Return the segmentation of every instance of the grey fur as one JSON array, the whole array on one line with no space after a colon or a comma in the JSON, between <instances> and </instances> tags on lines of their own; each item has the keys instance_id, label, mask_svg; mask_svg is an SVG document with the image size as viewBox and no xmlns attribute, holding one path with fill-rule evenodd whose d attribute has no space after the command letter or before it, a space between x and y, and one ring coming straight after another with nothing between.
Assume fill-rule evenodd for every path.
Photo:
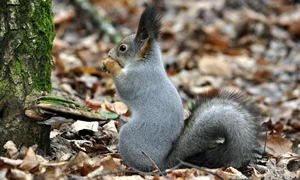
<instances>
[{"instance_id":1,"label":"grey fur","mask_svg":"<svg viewBox=\"0 0 300 180\"><path fill-rule=\"evenodd\" d=\"M121 99L129 108L132 114L127 123L122 126L119 135L119 152L126 164L137 169L145 171L151 171L154 167L152 162L141 152L144 152L155 161L158 166L163 167L167 156L183 127L183 109L181 101L176 89L168 78L163 66L161 59L159 44L153 44L151 51L149 55L150 59L134 61L136 62L126 64L121 75L115 77L115 82L117 89L117 91Z\"/></svg>"},{"instance_id":2,"label":"grey fur","mask_svg":"<svg viewBox=\"0 0 300 180\"><path fill-rule=\"evenodd\" d=\"M223 90L217 92L213 97L201 98L196 104L191 115L188 119L188 123L175 145L169 156L169 163L171 166L175 164L178 158L199 166L204 166L213 168L223 166L228 167L230 166L239 168L245 165L254 158L253 150L259 146L258 141L260 138L257 116L254 109L248 105L246 99L240 93L234 92L231 93Z\"/></svg>"},{"instance_id":3,"label":"grey fur","mask_svg":"<svg viewBox=\"0 0 300 180\"><path fill-rule=\"evenodd\" d=\"M183 113L183 106L179 95L176 89L167 76L162 62L160 49L156 36L151 36L147 37L151 41L139 41L143 44L136 44L136 39L142 39L145 33L140 32L141 38L138 34L128 36L116 45L109 53L109 57L119 62L123 68L120 74L114 76L117 91L121 99L129 108L132 115L120 129L119 140L119 154L127 165L135 169L146 171L150 171L155 169L153 163L142 153L145 152L162 170L177 165L177 158L191 162L196 158L199 165L219 165L240 167L245 163L252 158L252 152L253 148L257 143L256 137L257 131L253 116L247 109L244 101L239 99L237 95L226 96L221 94L212 98L208 98L198 102L193 111L185 128L184 126ZM138 55L144 43L148 43L149 51L146 55L142 57ZM127 47L126 51L120 52L119 47L125 44ZM144 12L151 12L156 17L153 13L158 11L151 9ZM138 27L146 32L147 29ZM152 32L159 32L155 30Z\"/></svg>"}]
</instances>

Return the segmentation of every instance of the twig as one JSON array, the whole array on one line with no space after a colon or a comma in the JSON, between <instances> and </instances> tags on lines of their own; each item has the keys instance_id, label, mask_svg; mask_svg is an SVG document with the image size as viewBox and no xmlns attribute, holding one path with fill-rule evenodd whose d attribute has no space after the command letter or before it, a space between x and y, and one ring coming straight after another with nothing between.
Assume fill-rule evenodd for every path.
<instances>
[{"instance_id":1,"label":"twig","mask_svg":"<svg viewBox=\"0 0 300 180\"><path fill-rule=\"evenodd\" d=\"M96 177L109 175L113 175L123 173L129 173L141 175L146 176L164 175L167 173L171 173L172 171L177 169L180 165L179 163L178 165L173 167L173 168L166 170L168 171L152 172L145 172L137 170L124 170L112 171L99 174L95 176L93 176L93 178Z\"/></svg>"},{"instance_id":2,"label":"twig","mask_svg":"<svg viewBox=\"0 0 300 180\"><path fill-rule=\"evenodd\" d=\"M99 15L95 8L92 6L88 0L75 0L74 3L76 6L77 7L81 9L87 13L91 19L91 21L94 25L95 27L100 29L101 32L103 32L108 35L109 38L112 43L117 43L120 39L121 41L121 37L120 35L112 25L111 22L106 19L105 19L100 16Z\"/></svg>"},{"instance_id":3,"label":"twig","mask_svg":"<svg viewBox=\"0 0 300 180\"><path fill-rule=\"evenodd\" d=\"M150 175L150 176L161 175L166 175L166 173L170 173L174 170L178 169L179 167L184 165L185 166L199 170L215 176L221 180L225 180L225 179L216 173L212 172L198 166L185 162L181 160L178 160L179 162L180 163L172 168L171 168L166 171L152 172L144 172L136 170L122 170L107 172L102 173L95 176L93 178L97 177L110 175L114 175L122 173L129 173L141 175L145 176ZM147 156L146 153L145 155Z\"/></svg>"},{"instance_id":4,"label":"twig","mask_svg":"<svg viewBox=\"0 0 300 180\"><path fill-rule=\"evenodd\" d=\"M210 174L211 174L222 180L224 180L224 178L223 178L219 175L218 174L211 171L209 171L201 167L188 163L183 161L179 159L177 160L181 163L178 164L183 165L189 167L194 168L207 173Z\"/></svg>"},{"instance_id":5,"label":"twig","mask_svg":"<svg viewBox=\"0 0 300 180\"><path fill-rule=\"evenodd\" d=\"M102 178L102 176L113 175L124 173L128 173L142 175L146 176L149 175L153 176L156 175L163 175L167 172L144 172L136 170L117 170L119 171L114 171L106 172L99 174L95 176L93 176L93 178L101 176Z\"/></svg>"},{"instance_id":6,"label":"twig","mask_svg":"<svg viewBox=\"0 0 300 180\"><path fill-rule=\"evenodd\" d=\"M146 152L142 151L142 152L152 163L159 172L162 172L155 162L154 161Z\"/></svg>"}]
</instances>

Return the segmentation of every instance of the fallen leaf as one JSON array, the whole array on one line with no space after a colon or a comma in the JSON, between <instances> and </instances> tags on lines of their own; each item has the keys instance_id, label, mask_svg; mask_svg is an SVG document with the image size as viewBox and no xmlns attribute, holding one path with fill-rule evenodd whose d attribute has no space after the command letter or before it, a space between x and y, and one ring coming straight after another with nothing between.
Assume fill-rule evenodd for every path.
<instances>
[{"instance_id":1,"label":"fallen leaf","mask_svg":"<svg viewBox=\"0 0 300 180\"><path fill-rule=\"evenodd\" d=\"M19 154L18 149L17 150L15 143L14 145L13 141L7 141L5 145L4 144L4 149L6 149L6 157L10 158L11 159L17 159L17 158Z\"/></svg>"},{"instance_id":2,"label":"fallen leaf","mask_svg":"<svg viewBox=\"0 0 300 180\"><path fill-rule=\"evenodd\" d=\"M113 108L115 109L116 113L120 115L120 114L124 114L128 111L128 107L122 102L116 102L114 103L113 104Z\"/></svg>"},{"instance_id":3,"label":"fallen leaf","mask_svg":"<svg viewBox=\"0 0 300 180\"><path fill-rule=\"evenodd\" d=\"M224 59L222 56L210 56L206 55L201 58L198 63L198 67L201 72L201 73L211 75L223 77L227 77L225 78L231 77L232 73L232 72L228 64Z\"/></svg>"},{"instance_id":4,"label":"fallen leaf","mask_svg":"<svg viewBox=\"0 0 300 180\"><path fill-rule=\"evenodd\" d=\"M107 135L111 140L112 141L111 144L115 142L118 136L118 132L115 124L115 121L110 121L110 122L104 125L103 128L103 134Z\"/></svg>"},{"instance_id":5,"label":"fallen leaf","mask_svg":"<svg viewBox=\"0 0 300 180\"><path fill-rule=\"evenodd\" d=\"M295 39L300 37L300 23L294 23L290 25L289 28L289 33L293 39L294 37Z\"/></svg>"},{"instance_id":6,"label":"fallen leaf","mask_svg":"<svg viewBox=\"0 0 300 180\"><path fill-rule=\"evenodd\" d=\"M0 164L1 168L3 166L11 166L15 167L20 165L23 161L18 159L17 160L11 159L4 157L0 157Z\"/></svg>"},{"instance_id":7,"label":"fallen leaf","mask_svg":"<svg viewBox=\"0 0 300 180\"><path fill-rule=\"evenodd\" d=\"M128 107L122 102L116 102L111 104L109 103L105 103L105 105L108 111L113 112L115 112L120 115L123 114L124 114L128 112Z\"/></svg>"},{"instance_id":8,"label":"fallen leaf","mask_svg":"<svg viewBox=\"0 0 300 180\"><path fill-rule=\"evenodd\" d=\"M191 168L193 169L180 169L172 170L171 173L168 173L167 178L168 179L193 179L199 176L204 176L208 178L208 180L212 180L214 179L213 175L211 175L207 176L205 172L200 170L195 169Z\"/></svg>"},{"instance_id":9,"label":"fallen leaf","mask_svg":"<svg viewBox=\"0 0 300 180\"><path fill-rule=\"evenodd\" d=\"M291 146L292 148L292 142L278 135L268 135L267 138L267 151L271 151L269 153L277 157L287 152L292 152Z\"/></svg>"},{"instance_id":10,"label":"fallen leaf","mask_svg":"<svg viewBox=\"0 0 300 180\"><path fill-rule=\"evenodd\" d=\"M87 154L82 151L79 151L78 153L73 160L72 159L68 165L68 167L71 167L78 166L76 167L83 166L83 163L91 158L87 155Z\"/></svg>"},{"instance_id":11,"label":"fallen leaf","mask_svg":"<svg viewBox=\"0 0 300 180\"><path fill-rule=\"evenodd\" d=\"M248 168L251 172L252 175L251 176L252 179L255 180L261 180L263 177L263 175L258 172L254 167L248 167Z\"/></svg>"},{"instance_id":12,"label":"fallen leaf","mask_svg":"<svg viewBox=\"0 0 300 180\"><path fill-rule=\"evenodd\" d=\"M106 176L102 179L107 180L129 180L127 179L134 180L145 180L144 178L139 175L133 175L129 176Z\"/></svg>"},{"instance_id":13,"label":"fallen leaf","mask_svg":"<svg viewBox=\"0 0 300 180\"><path fill-rule=\"evenodd\" d=\"M97 110L101 108L103 103L104 102L101 102L94 100L89 97L90 98L86 98L85 102L86 106L92 110Z\"/></svg>"},{"instance_id":14,"label":"fallen leaf","mask_svg":"<svg viewBox=\"0 0 300 180\"><path fill-rule=\"evenodd\" d=\"M99 124L100 123L96 121L90 122L82 121L78 120L72 124L71 127L73 132L76 133L77 133L82 130L89 130L95 132L99 131L98 130Z\"/></svg>"},{"instance_id":15,"label":"fallen leaf","mask_svg":"<svg viewBox=\"0 0 300 180\"><path fill-rule=\"evenodd\" d=\"M103 158L100 160L100 167L95 170L85 176L91 179L95 177L102 176L100 175L106 172L112 172L117 171L122 169L126 169L120 164L120 162L114 158L110 157L112 156L108 156Z\"/></svg>"},{"instance_id":16,"label":"fallen leaf","mask_svg":"<svg viewBox=\"0 0 300 180\"><path fill-rule=\"evenodd\" d=\"M10 174L6 176L10 177L8 178L11 179L18 179L27 180L31 180L33 179L33 175L25 172L18 169L11 169L10 172Z\"/></svg>"},{"instance_id":17,"label":"fallen leaf","mask_svg":"<svg viewBox=\"0 0 300 180\"><path fill-rule=\"evenodd\" d=\"M115 162L111 156L108 156L106 157L102 159L101 158L100 164L104 167L104 171L114 171L118 170L118 168Z\"/></svg>"},{"instance_id":18,"label":"fallen leaf","mask_svg":"<svg viewBox=\"0 0 300 180\"><path fill-rule=\"evenodd\" d=\"M8 169L1 169L0 172L0 179L3 180L8 180L7 177L7 173Z\"/></svg>"},{"instance_id":19,"label":"fallen leaf","mask_svg":"<svg viewBox=\"0 0 300 180\"><path fill-rule=\"evenodd\" d=\"M23 161L19 167L20 167L20 169L24 170L29 171L36 167L39 163L35 154L32 148L30 147L27 151L26 153Z\"/></svg>"},{"instance_id":20,"label":"fallen leaf","mask_svg":"<svg viewBox=\"0 0 300 180\"><path fill-rule=\"evenodd\" d=\"M224 171L221 169L219 169L215 172L219 175L225 179L246 179L247 177L241 173L241 172L236 169L232 167L228 167L230 168L226 168Z\"/></svg>"}]
</instances>

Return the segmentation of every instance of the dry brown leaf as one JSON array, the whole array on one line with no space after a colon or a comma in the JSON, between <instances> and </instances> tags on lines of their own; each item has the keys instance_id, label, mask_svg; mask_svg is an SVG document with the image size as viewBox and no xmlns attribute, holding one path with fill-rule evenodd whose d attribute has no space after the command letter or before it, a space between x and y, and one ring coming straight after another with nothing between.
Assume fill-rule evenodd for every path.
<instances>
[{"instance_id":1,"label":"dry brown leaf","mask_svg":"<svg viewBox=\"0 0 300 180\"><path fill-rule=\"evenodd\" d=\"M111 156L108 156L106 157L102 159L101 158L100 164L105 168L102 170L107 171L114 171L118 170L118 168L115 162Z\"/></svg>"},{"instance_id":2,"label":"dry brown leaf","mask_svg":"<svg viewBox=\"0 0 300 180\"><path fill-rule=\"evenodd\" d=\"M6 149L6 157L10 158L11 159L17 159L17 158L19 154L18 149L17 150L15 143L14 145L13 141L7 141L5 145L4 144L4 149Z\"/></svg>"},{"instance_id":3,"label":"dry brown leaf","mask_svg":"<svg viewBox=\"0 0 300 180\"><path fill-rule=\"evenodd\" d=\"M199 60L198 67L201 72L201 73L211 75L223 77L230 77L232 74L232 72L228 64L224 59L222 56L211 56L205 55L207 56L204 56Z\"/></svg>"},{"instance_id":4,"label":"dry brown leaf","mask_svg":"<svg viewBox=\"0 0 300 180\"><path fill-rule=\"evenodd\" d=\"M84 162L90 159L90 158L87 154L82 151L79 151L78 153L73 160L71 160L68 166L69 167L78 166L76 167L82 166Z\"/></svg>"},{"instance_id":5,"label":"dry brown leaf","mask_svg":"<svg viewBox=\"0 0 300 180\"><path fill-rule=\"evenodd\" d=\"M23 161L18 159L17 160L11 159L4 157L0 157L0 163L1 167L4 166L4 167L7 166L11 166L15 167L20 165Z\"/></svg>"},{"instance_id":6,"label":"dry brown leaf","mask_svg":"<svg viewBox=\"0 0 300 180\"><path fill-rule=\"evenodd\" d=\"M45 177L40 179L42 179L49 180L47 179L52 180L59 180L68 179L65 175L63 169L64 168L55 167L47 169L47 172L43 174L43 177ZM71 178L69 177L69 179L73 179Z\"/></svg>"},{"instance_id":7,"label":"dry brown leaf","mask_svg":"<svg viewBox=\"0 0 300 180\"><path fill-rule=\"evenodd\" d=\"M116 141L118 135L118 131L115 124L115 121L111 121L109 122L103 126L103 130L102 133L106 135L110 138L112 144L113 143Z\"/></svg>"},{"instance_id":8,"label":"dry brown leaf","mask_svg":"<svg viewBox=\"0 0 300 180\"><path fill-rule=\"evenodd\" d=\"M105 103L106 109L111 112L114 112L120 115L123 114L127 113L128 111L128 107L122 102L116 102L114 103Z\"/></svg>"},{"instance_id":9,"label":"dry brown leaf","mask_svg":"<svg viewBox=\"0 0 300 180\"><path fill-rule=\"evenodd\" d=\"M213 46L213 50L218 51L225 51L229 46L228 47L229 43L229 38L225 36L224 36L218 32L214 32L211 34L209 34L207 41Z\"/></svg>"},{"instance_id":10,"label":"dry brown leaf","mask_svg":"<svg viewBox=\"0 0 300 180\"><path fill-rule=\"evenodd\" d=\"M88 174L98 168L100 166L94 166L91 164L89 163L91 162L84 162L82 166L76 171L79 171L80 173L80 175L84 176Z\"/></svg>"},{"instance_id":11,"label":"dry brown leaf","mask_svg":"<svg viewBox=\"0 0 300 180\"><path fill-rule=\"evenodd\" d=\"M86 98L85 102L86 106L92 110L98 110L102 107L103 103L104 102L101 102L94 100L89 97L87 98Z\"/></svg>"},{"instance_id":12,"label":"dry brown leaf","mask_svg":"<svg viewBox=\"0 0 300 180\"><path fill-rule=\"evenodd\" d=\"M252 179L255 180L261 180L263 177L263 175L258 172L254 167L249 167L248 169L250 170L252 175L251 176Z\"/></svg>"},{"instance_id":13,"label":"dry brown leaf","mask_svg":"<svg viewBox=\"0 0 300 180\"><path fill-rule=\"evenodd\" d=\"M27 151L26 153L23 161L19 167L20 169L24 170L29 171L35 168L39 163L34 151L32 151L34 150L30 147Z\"/></svg>"},{"instance_id":14,"label":"dry brown leaf","mask_svg":"<svg viewBox=\"0 0 300 180\"><path fill-rule=\"evenodd\" d=\"M199 176L204 176L208 178L210 180L210 179L214 179L214 176L210 175L206 175L206 173L202 171L195 169L176 169L178 170L173 170L172 172L167 175L168 179L189 179L193 178L192 179Z\"/></svg>"},{"instance_id":15,"label":"dry brown leaf","mask_svg":"<svg viewBox=\"0 0 300 180\"><path fill-rule=\"evenodd\" d=\"M300 36L300 23L294 23L289 26L289 30L288 30L291 37L294 38L299 38Z\"/></svg>"},{"instance_id":16,"label":"dry brown leaf","mask_svg":"<svg viewBox=\"0 0 300 180\"><path fill-rule=\"evenodd\" d=\"M123 167L117 159L110 157L112 156L108 156L103 158L100 160L100 167L95 170L92 172L86 175L86 177L91 178L97 177L106 172L112 172L120 170L125 168ZM106 178L110 178L110 176L104 176L106 180Z\"/></svg>"},{"instance_id":17,"label":"dry brown leaf","mask_svg":"<svg viewBox=\"0 0 300 180\"><path fill-rule=\"evenodd\" d=\"M9 175L7 175L9 179L14 179L27 180L31 180L33 179L33 175L25 172L18 169L11 169Z\"/></svg>"},{"instance_id":18,"label":"dry brown leaf","mask_svg":"<svg viewBox=\"0 0 300 180\"><path fill-rule=\"evenodd\" d=\"M139 175L124 176L117 176L111 175L113 176L105 176L104 175L103 180L146 180L143 178Z\"/></svg>"},{"instance_id":19,"label":"dry brown leaf","mask_svg":"<svg viewBox=\"0 0 300 180\"><path fill-rule=\"evenodd\" d=\"M120 115L123 114L124 114L128 111L128 107L122 102L115 102L114 104L113 102L113 107L116 113Z\"/></svg>"},{"instance_id":20,"label":"dry brown leaf","mask_svg":"<svg viewBox=\"0 0 300 180\"><path fill-rule=\"evenodd\" d=\"M241 172L236 169L232 167L228 167L230 168L226 168L224 171L221 169L219 169L215 172L219 175L225 179L246 179L247 177L241 173Z\"/></svg>"},{"instance_id":21,"label":"dry brown leaf","mask_svg":"<svg viewBox=\"0 0 300 180\"><path fill-rule=\"evenodd\" d=\"M279 16L273 16L273 20L275 24L276 23L282 26L287 26L295 23L299 23L300 19L300 12L298 7L298 10L287 13L284 13Z\"/></svg>"},{"instance_id":22,"label":"dry brown leaf","mask_svg":"<svg viewBox=\"0 0 300 180\"><path fill-rule=\"evenodd\" d=\"M126 168L126 167L123 163L122 165L123 160L119 158L113 158L113 159L118 170L125 170Z\"/></svg>"},{"instance_id":23,"label":"dry brown leaf","mask_svg":"<svg viewBox=\"0 0 300 180\"><path fill-rule=\"evenodd\" d=\"M69 9L65 11L61 11L61 13L58 13L60 14L54 16L54 23L56 24L60 24L64 22L72 20L76 15L75 11L73 9Z\"/></svg>"},{"instance_id":24,"label":"dry brown leaf","mask_svg":"<svg viewBox=\"0 0 300 180\"><path fill-rule=\"evenodd\" d=\"M267 151L271 151L269 153L277 157L287 152L292 152L291 146L292 148L292 142L278 135L268 135L267 138Z\"/></svg>"},{"instance_id":25,"label":"dry brown leaf","mask_svg":"<svg viewBox=\"0 0 300 180\"><path fill-rule=\"evenodd\" d=\"M270 70L261 68L262 69L257 70L253 75L253 78L254 82L259 83L268 82L272 81L272 74L271 74L272 72Z\"/></svg>"},{"instance_id":26,"label":"dry brown leaf","mask_svg":"<svg viewBox=\"0 0 300 180\"><path fill-rule=\"evenodd\" d=\"M58 52L62 50L64 50L70 48L70 44L68 42L64 41L61 39L57 37L53 40L53 49L52 47L53 52Z\"/></svg>"}]
</instances>

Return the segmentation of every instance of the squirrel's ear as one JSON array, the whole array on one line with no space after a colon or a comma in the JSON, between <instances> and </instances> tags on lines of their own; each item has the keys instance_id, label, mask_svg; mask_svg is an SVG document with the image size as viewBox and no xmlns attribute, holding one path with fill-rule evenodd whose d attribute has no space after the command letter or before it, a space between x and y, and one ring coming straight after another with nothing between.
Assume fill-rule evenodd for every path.
<instances>
[{"instance_id":1,"label":"squirrel's ear","mask_svg":"<svg viewBox=\"0 0 300 180\"><path fill-rule=\"evenodd\" d=\"M139 26L135 37L136 42L139 43L143 42L147 39L149 38L152 39L158 39L161 23L160 21L161 17L157 10L155 6L151 5L149 6L148 6L142 14L139 22Z\"/></svg>"},{"instance_id":2,"label":"squirrel's ear","mask_svg":"<svg viewBox=\"0 0 300 180\"><path fill-rule=\"evenodd\" d=\"M146 57L147 57L148 54L150 50L151 39L149 38L147 38L143 43L139 51L138 56L141 60L142 59Z\"/></svg>"}]
</instances>

